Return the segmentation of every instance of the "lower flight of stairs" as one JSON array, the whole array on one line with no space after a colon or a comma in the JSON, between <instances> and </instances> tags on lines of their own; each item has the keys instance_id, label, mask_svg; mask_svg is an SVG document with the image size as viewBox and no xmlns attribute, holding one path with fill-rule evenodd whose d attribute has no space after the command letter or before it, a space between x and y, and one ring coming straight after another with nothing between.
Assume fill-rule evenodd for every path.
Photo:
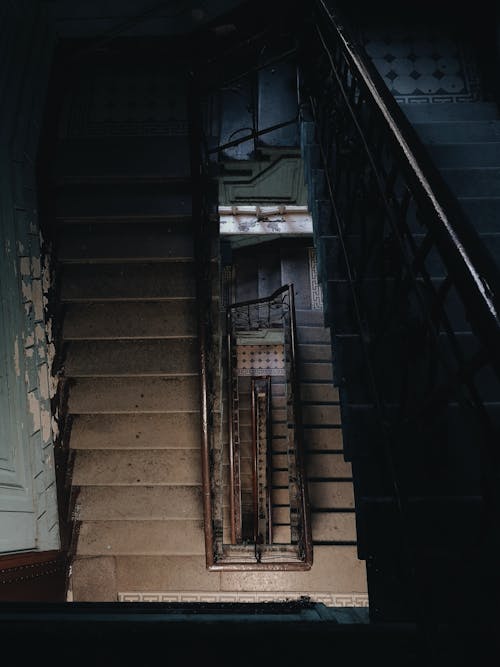
<instances>
[{"instance_id":1,"label":"lower flight of stairs","mask_svg":"<svg viewBox=\"0 0 500 667\"><path fill-rule=\"evenodd\" d=\"M349 467L342 458L337 398L331 383L330 347L320 311L297 308L304 425L313 512L314 566L309 573L272 572L268 573L211 572L206 570L201 479L197 317L189 180L177 178L175 183L125 182L92 181L62 182L58 190L58 267L64 311L64 373L69 385L68 411L72 421L70 446L75 455L72 484L75 492L75 551L71 569L69 599L80 601L195 599L277 599L315 594L330 603L367 604L364 564L356 555L352 486Z\"/></svg>"},{"instance_id":2,"label":"lower flight of stairs","mask_svg":"<svg viewBox=\"0 0 500 667\"><path fill-rule=\"evenodd\" d=\"M406 446L399 455L406 460L405 476L408 489L410 539L417 548L420 570L419 579L412 582L400 559L396 556L399 527L393 511L389 478L384 468L380 434L374 421L359 332L353 321L350 292L342 267L342 257L336 237L337 231L327 195L312 122L303 123L302 142L310 196L309 206L313 212L320 278L323 283L326 305L326 320L333 330L334 367L340 381L346 455L352 463L358 519L358 543L360 556L367 560L372 620L413 618L415 594L426 599L428 616L440 617L443 598L449 614L460 616L487 584L487 577L480 574L480 523L481 491L478 443L469 435L467 418L452 401L442 418L446 428L442 433L432 432L433 442L426 442L428 455L419 458L420 448ZM439 170L495 261L499 259L497 220L499 212L499 149L500 123L497 105L473 101L469 103L401 105ZM466 352L474 342L469 323L459 299L452 293L447 305L455 334ZM447 269L436 252L430 252L426 260L426 267L435 285L442 284ZM495 417L495 385L485 373L481 387L488 411ZM387 351L386 377L377 380L391 389L391 378L397 379L399 370ZM417 245L422 242L426 228L410 216L409 221ZM460 531L465 522L472 528L465 536ZM373 303L377 304L377 293L374 288ZM461 580L458 590L451 582ZM350 202L340 202L345 210ZM442 598L436 593L440 586ZM351 257L354 266L357 258Z\"/></svg>"},{"instance_id":3,"label":"lower flight of stairs","mask_svg":"<svg viewBox=\"0 0 500 667\"><path fill-rule=\"evenodd\" d=\"M365 593L364 564L357 559L356 521L351 467L344 457L338 392L333 383L332 354L330 330L325 326L323 311L318 303L312 303L311 274L314 269L310 258L312 239L272 242L259 245L257 253L255 247L243 248L233 251L233 263L235 274L234 300L238 302L268 296L282 284L293 283L295 292L302 428L314 549L314 563L318 553L329 553L333 563L350 563L351 573L346 572L346 584L351 583L354 590ZM273 449L276 449L284 422L274 424Z\"/></svg>"},{"instance_id":4,"label":"lower flight of stairs","mask_svg":"<svg viewBox=\"0 0 500 667\"><path fill-rule=\"evenodd\" d=\"M139 217L122 220L106 215L102 202L96 202L97 218L83 222L78 210L60 220L59 257L62 301L65 306L63 337L65 349L64 373L70 380L68 410L72 418L70 445L75 454L72 486L77 490L75 513L78 531L75 556L72 566L72 599L116 599L115 558L141 555L200 557L204 555L201 486L197 317L190 198L186 192L184 215L174 209L152 221ZM131 197L130 188L122 188L121 205ZM133 579L140 570L136 564L130 571ZM108 188L101 184L96 187L103 196ZM132 581L119 583L128 588Z\"/></svg>"},{"instance_id":5,"label":"lower flight of stairs","mask_svg":"<svg viewBox=\"0 0 500 667\"><path fill-rule=\"evenodd\" d=\"M484 241L484 245L488 248L498 262L500 255L500 233L498 227L498 221L500 214L500 112L497 104L490 102L463 102L419 105L402 105L403 110L425 145L436 166L457 198L464 212Z\"/></svg>"}]
</instances>

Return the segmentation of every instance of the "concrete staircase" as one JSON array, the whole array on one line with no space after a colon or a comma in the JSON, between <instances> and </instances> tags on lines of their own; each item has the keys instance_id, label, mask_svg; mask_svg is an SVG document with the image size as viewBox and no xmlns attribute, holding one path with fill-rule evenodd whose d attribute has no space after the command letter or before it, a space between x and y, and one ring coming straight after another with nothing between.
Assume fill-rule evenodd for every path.
<instances>
[{"instance_id":1,"label":"concrete staircase","mask_svg":"<svg viewBox=\"0 0 500 667\"><path fill-rule=\"evenodd\" d=\"M437 167L460 203L465 213L483 239L485 244L496 259L500 256L500 236L498 232L498 221L500 214L500 115L498 105L491 102L472 102L468 103L451 103L420 105L402 105L403 110L426 146Z\"/></svg>"},{"instance_id":2,"label":"concrete staircase","mask_svg":"<svg viewBox=\"0 0 500 667\"><path fill-rule=\"evenodd\" d=\"M299 371L305 459L311 512L313 545L324 548L326 553L330 549L332 560L339 556L357 562L355 513L351 466L344 458L338 390L333 386L332 354L330 330L325 326L323 311L313 307L307 241L295 242L267 243L256 248L248 248L235 251L233 259L236 273L235 301L265 297L282 284L293 281L295 290ZM280 430L287 424L275 423L273 449L279 451L279 438L284 436Z\"/></svg>"},{"instance_id":3,"label":"concrete staircase","mask_svg":"<svg viewBox=\"0 0 500 667\"><path fill-rule=\"evenodd\" d=\"M70 446L76 453L72 485L78 489L76 508L78 535L72 578L73 600L115 600L114 558L131 556L202 557L204 553L199 445L199 393L193 233L190 217L188 179L181 211L169 202L168 185L164 186L161 205L148 216L139 210L134 214L134 198L146 197L149 184L123 183L120 206L131 204L124 220L102 202L110 194L106 183L97 183L89 196L88 185L84 183L86 210L78 210L78 200L73 199L75 209L68 212L63 203L59 214L61 298L65 305L64 335L66 377L71 378L68 409L73 418ZM189 146L185 137L183 149L185 157ZM118 202L110 195L110 206ZM95 210L88 210L94 200Z\"/></svg>"},{"instance_id":4,"label":"concrete staircase","mask_svg":"<svg viewBox=\"0 0 500 667\"><path fill-rule=\"evenodd\" d=\"M302 385L315 545L313 570L306 572L213 572L206 570L201 479L197 312L188 136L122 136L114 137L65 138L59 143L54 170L57 273L63 310L62 346L63 372L69 388L67 408L71 424L70 447L74 455L73 479L75 534L68 599L78 601L153 600L263 600L316 595L330 604L367 605L365 566L356 556L352 487L348 465L342 460L337 398L331 383L330 346L318 311L298 300ZM275 280L288 282L295 270L292 256L277 265ZM271 293L262 273L258 289Z\"/></svg>"}]
</instances>

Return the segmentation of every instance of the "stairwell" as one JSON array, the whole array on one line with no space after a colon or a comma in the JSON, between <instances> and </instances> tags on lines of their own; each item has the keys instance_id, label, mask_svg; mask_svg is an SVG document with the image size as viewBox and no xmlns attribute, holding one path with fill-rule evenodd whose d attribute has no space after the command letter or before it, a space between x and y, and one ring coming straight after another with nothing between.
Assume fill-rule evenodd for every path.
<instances>
[{"instance_id":1,"label":"stairwell","mask_svg":"<svg viewBox=\"0 0 500 667\"><path fill-rule=\"evenodd\" d=\"M70 447L76 454L72 482L77 492L75 511L78 533L72 571L73 600L114 600L118 589L132 587L159 568L171 576L181 564L188 573L191 561L203 561L204 547L201 496L198 353L188 137L152 141L123 138L118 143L99 140L86 147L88 173L78 173L75 184L64 176L58 199L59 248L58 255L62 301L65 307L63 335L65 350L64 373L71 380L68 407L72 420ZM123 179L114 169L120 166L120 152L128 154L134 166ZM138 158L152 154L176 157L159 164L156 173L150 174L151 160ZM153 568L147 558L158 557ZM119 144L118 154L112 143Z\"/></svg>"},{"instance_id":2,"label":"stairwell","mask_svg":"<svg viewBox=\"0 0 500 667\"><path fill-rule=\"evenodd\" d=\"M492 102L477 101L470 102L417 105L400 105L422 140L434 162L462 207L466 215L496 260L499 256L500 248L500 238L498 234L498 218L500 211L500 115L498 105Z\"/></svg>"},{"instance_id":3,"label":"stairwell","mask_svg":"<svg viewBox=\"0 0 500 667\"><path fill-rule=\"evenodd\" d=\"M344 458L338 390L333 385L332 355L330 330L325 325L322 303L316 290L317 280L312 239L263 243L259 246L235 250L233 256L235 275L234 300L239 301L265 297L282 284L293 283L295 295L298 351L298 372L301 394L301 417L312 526L312 535L315 555L324 551L335 562L352 560L353 566L357 562L355 514L351 466ZM273 450L279 453L279 440L285 437L286 422L276 422L273 427ZM362 581L355 579L359 587Z\"/></svg>"},{"instance_id":4,"label":"stairwell","mask_svg":"<svg viewBox=\"0 0 500 667\"><path fill-rule=\"evenodd\" d=\"M174 131L152 136L137 130L137 124L100 134L90 125L75 133L60 131L53 171L55 256L62 313L61 374L68 389L67 414L71 427L69 445L74 457L72 485L74 531L68 600L80 601L191 601L261 601L312 596L329 604L368 605L364 563L357 559L352 486L349 465L343 460L337 398L331 382L331 351L321 312L302 300L303 289L298 290L297 312L304 423L313 514L314 564L309 572L219 572L206 570L201 474L199 356L190 163L185 97L177 76ZM273 268L262 267L254 287L269 294L265 270L270 280L290 282L308 274L306 255L301 256L302 267L298 273L293 251ZM65 110L66 124L75 111ZM278 437L284 424L273 425ZM82 104L82 91L72 98Z\"/></svg>"}]
</instances>

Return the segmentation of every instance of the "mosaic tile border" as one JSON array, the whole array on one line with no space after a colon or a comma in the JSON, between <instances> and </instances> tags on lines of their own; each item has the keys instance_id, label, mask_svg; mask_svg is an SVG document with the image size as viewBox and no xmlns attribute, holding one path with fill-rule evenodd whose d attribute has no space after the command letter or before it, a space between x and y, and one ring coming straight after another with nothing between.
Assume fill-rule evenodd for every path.
<instances>
[{"instance_id":1,"label":"mosaic tile border","mask_svg":"<svg viewBox=\"0 0 500 667\"><path fill-rule=\"evenodd\" d=\"M368 595L360 593L344 594L309 592L287 592L273 593L251 592L218 592L214 593L200 592L171 591L165 592L160 591L144 592L118 592L118 601L123 602L179 602L184 603L193 602L222 603L226 602L251 603L287 601L298 600L302 598L308 598L313 602L321 603L329 607L354 607L369 608L369 602Z\"/></svg>"},{"instance_id":2,"label":"mosaic tile border","mask_svg":"<svg viewBox=\"0 0 500 667\"><path fill-rule=\"evenodd\" d=\"M246 368L237 368L237 376L257 376L261 375L280 376L285 376L287 371L283 368L252 369Z\"/></svg>"},{"instance_id":3,"label":"mosaic tile border","mask_svg":"<svg viewBox=\"0 0 500 667\"><path fill-rule=\"evenodd\" d=\"M323 302L321 286L318 281L317 266L317 257L315 248L310 247L308 250L309 272L310 277L311 295L311 310L323 310Z\"/></svg>"}]
</instances>

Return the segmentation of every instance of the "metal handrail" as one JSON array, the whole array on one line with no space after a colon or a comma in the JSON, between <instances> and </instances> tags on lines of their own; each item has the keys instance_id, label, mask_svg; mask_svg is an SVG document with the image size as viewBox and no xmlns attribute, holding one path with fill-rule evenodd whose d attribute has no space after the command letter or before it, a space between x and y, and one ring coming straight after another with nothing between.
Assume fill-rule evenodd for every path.
<instances>
[{"instance_id":1,"label":"metal handrail","mask_svg":"<svg viewBox=\"0 0 500 667\"><path fill-rule=\"evenodd\" d=\"M199 368L200 388L200 409L203 506L206 563L209 568L214 564L212 503L211 492L209 423L210 418L209 393L208 330L209 326L207 320L211 298L210 297L209 272L210 260L206 253L210 252L209 231L209 219L207 197L207 187L208 179L206 166L207 162L203 153L203 139L201 110L199 104L199 83L193 75L190 80L188 103L190 134L190 153L192 190L192 210L195 223L196 283L196 291L198 306Z\"/></svg>"},{"instance_id":2,"label":"metal handrail","mask_svg":"<svg viewBox=\"0 0 500 667\"><path fill-rule=\"evenodd\" d=\"M309 568L312 563L312 535L309 517L309 504L304 462L302 454L302 438L300 412L300 388L298 374L296 324L294 310L294 284L287 284L274 291L270 296L233 303L227 306L227 340L229 361L233 356L232 342L233 330L232 323L233 319L232 312L238 309L244 309L265 304L271 304L283 295L288 294L289 329L290 371L289 375L291 403L294 421L294 488L299 489L300 500L297 509L300 520L299 542L298 547L304 567ZM229 430L229 487L232 543L237 542L239 523L234 524L242 519L239 510L241 505L240 490L238 479L239 452L234 441L232 424L233 414L235 407L232 403L232 378L228 377L229 405L228 415L231 422ZM296 569L296 564L283 563L282 569ZM255 426L252 421L252 440L256 441ZM255 411L254 399L252 392L252 415ZM272 526L269 526L269 535L272 536ZM270 503L270 495L267 502Z\"/></svg>"},{"instance_id":3,"label":"metal handrail","mask_svg":"<svg viewBox=\"0 0 500 667\"><path fill-rule=\"evenodd\" d=\"M251 300L236 302L232 304L228 304L227 308L232 309L265 303L272 301L278 297L281 294L289 291L289 284L281 287L274 292L268 297L263 297Z\"/></svg>"},{"instance_id":4,"label":"metal handrail","mask_svg":"<svg viewBox=\"0 0 500 667\"><path fill-rule=\"evenodd\" d=\"M424 222L435 234L435 241L442 254L442 259L450 270L470 314L474 313L476 320L471 318L471 326L489 352L497 370L500 375L500 270L482 242L423 146L415 130L399 106L361 45L354 43L327 0L317 0L316 6L319 10L318 23L318 34L325 50L331 58L327 41L319 25L327 30L333 31L354 74L369 96L372 103L378 110L380 120L384 121L400 157L402 167L411 184L415 198L428 214Z\"/></svg>"}]
</instances>

